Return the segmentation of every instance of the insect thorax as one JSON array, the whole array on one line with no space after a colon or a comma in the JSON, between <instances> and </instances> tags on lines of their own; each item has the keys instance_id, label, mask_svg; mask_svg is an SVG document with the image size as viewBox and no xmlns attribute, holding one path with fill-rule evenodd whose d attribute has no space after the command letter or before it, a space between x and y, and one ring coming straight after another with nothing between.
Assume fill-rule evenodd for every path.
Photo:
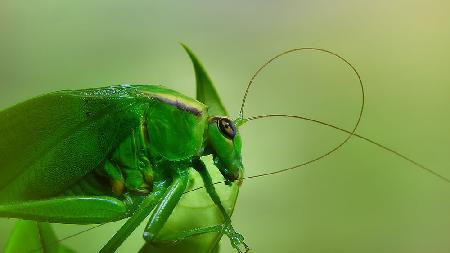
<instances>
[{"instance_id":1,"label":"insect thorax","mask_svg":"<svg viewBox=\"0 0 450 253\"><path fill-rule=\"evenodd\" d=\"M67 190L64 194L79 194L90 195L105 194L119 197L128 192L132 194L146 194L152 191L154 181L170 176L170 170L178 166L189 166L193 158L201 156L205 148L205 142L204 138L207 126L207 116L203 106L198 109L189 109L179 101L174 102L168 98L159 96L150 97L148 105L140 117L138 126L130 130L126 138L106 156L104 160L92 171L82 179Z\"/></svg>"}]
</instances>

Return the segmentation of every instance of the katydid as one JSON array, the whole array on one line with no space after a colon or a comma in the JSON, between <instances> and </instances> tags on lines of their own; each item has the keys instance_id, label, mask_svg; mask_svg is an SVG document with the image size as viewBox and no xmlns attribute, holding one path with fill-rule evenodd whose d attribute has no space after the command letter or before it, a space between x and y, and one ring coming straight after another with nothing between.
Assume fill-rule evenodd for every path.
<instances>
[{"instance_id":1,"label":"katydid","mask_svg":"<svg viewBox=\"0 0 450 253\"><path fill-rule=\"evenodd\" d=\"M148 241L142 252L151 252L152 244L176 242L198 234L216 233L215 237L205 245L203 252L217 252L216 244L222 234L228 235L233 247L239 252L249 250L242 236L233 229L230 218L242 180L279 173L312 163L331 154L343 145L353 136L365 140L402 158L448 182L447 178L386 146L356 133L364 108L364 89L359 74L349 62L337 54L323 49L307 48L292 49L273 57L256 72L245 91L239 118L233 121L229 118L211 82L195 56L186 48L194 64L197 80L197 101L172 90L158 86L126 85L87 90L54 92L25 102L0 113L2 134L0 158L2 169L0 181L0 215L40 221L81 224L104 223L130 217L126 223L100 251L105 252L114 252L131 232L150 214L149 221L144 231L144 239ZM325 122L297 115L269 114L244 118L244 108L247 95L256 75L271 62L288 53L302 50L311 50L324 52L333 55L347 64L357 76L360 84L362 99L358 118L352 130L346 130ZM249 121L272 117L284 117L304 120L330 127L348 134L347 138L331 150L316 158L288 168L244 178L240 151L241 143L238 127ZM177 206L182 194L198 188L188 183L199 180L203 182L206 192L215 204L215 212L221 215L204 226L195 226L179 232L161 234L169 217ZM210 174L215 172L206 167L202 157L212 154L214 164L229 187L224 191L219 191ZM15 160L13 154L19 150L30 155L19 161ZM173 225L181 224L178 219ZM208 213L213 210L204 208Z\"/></svg>"},{"instance_id":2,"label":"katydid","mask_svg":"<svg viewBox=\"0 0 450 253\"><path fill-rule=\"evenodd\" d=\"M113 253L135 228L150 214L143 236L146 241L151 244L176 242L195 235L207 233L216 234L204 251L209 252L213 250L222 234L226 234L238 252L249 250L243 238L233 227L230 218L238 192L239 182L243 176L243 167L241 159L241 141L238 128L229 117L203 67L189 49L185 47L194 65L197 81L197 101L163 86L143 85L123 85L91 89L53 92L24 102L0 112L0 175L0 216L54 223L89 224L111 222L130 217L124 225L100 251ZM168 235L160 232L185 191L192 186L192 181L204 181L207 192L216 206L211 218L212 224L191 228ZM228 190L218 193L202 157L212 155L215 166L229 185ZM24 155L19 159L15 156L19 151Z\"/></svg>"}]
</instances>

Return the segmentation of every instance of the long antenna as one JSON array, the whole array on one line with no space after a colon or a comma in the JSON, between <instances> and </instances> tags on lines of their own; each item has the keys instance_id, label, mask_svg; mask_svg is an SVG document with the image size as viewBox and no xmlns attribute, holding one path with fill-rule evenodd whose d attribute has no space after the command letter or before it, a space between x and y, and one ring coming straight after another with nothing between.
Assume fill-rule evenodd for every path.
<instances>
[{"instance_id":1,"label":"long antenna","mask_svg":"<svg viewBox=\"0 0 450 253\"><path fill-rule=\"evenodd\" d=\"M244 109L249 91L253 84L255 79L260 73L264 69L270 64L274 61L283 56L294 52L307 51L314 51L323 52L331 55L336 57L347 64L351 68L358 78L360 85L362 96L362 101L360 115L361 117L364 106L365 98L364 87L360 76L358 72L354 66L348 61L343 57L334 52L326 49L310 47L304 47L302 48L298 48L290 49L286 51L280 53L271 58L258 68L258 69L253 75L248 83L244 93L241 105L239 114L241 119L244 119ZM356 125L356 127L359 123L359 119Z\"/></svg>"},{"instance_id":2,"label":"long antenna","mask_svg":"<svg viewBox=\"0 0 450 253\"><path fill-rule=\"evenodd\" d=\"M307 121L329 127L342 132L350 134L355 137L359 138L370 143L403 159L404 160L409 162L415 166L446 182L446 183L450 183L450 179L447 177L424 165L395 150L367 137L361 135L326 122L310 118L297 115L275 114L269 114L265 115L252 116L244 120L250 121L260 119L275 117L292 118L299 119ZM283 173L309 164L325 157L336 151L338 149L344 144L342 143L331 150L320 156L316 158L303 163L282 169L264 173L243 177L242 180L251 179L274 175ZM184 194L193 192L201 189L205 186L201 186L187 191ZM225 180L212 183L215 185L225 183Z\"/></svg>"},{"instance_id":3,"label":"long antenna","mask_svg":"<svg viewBox=\"0 0 450 253\"><path fill-rule=\"evenodd\" d=\"M315 123L332 128L339 131L346 133L361 139L377 146L411 163L417 167L443 180L448 183L450 183L450 179L444 176L422 164L410 158L405 155L386 146L380 143L369 138L363 136L352 131L346 130L335 125L318 120L297 115L275 114L269 114L265 115L260 115L247 118L248 121L259 119L275 117L292 118L304 120ZM259 174L246 177L244 178L247 179L254 178L277 174L291 170L299 167L304 166L323 158L329 155L334 152L341 147L345 143L341 142L338 146L318 157L303 163L286 168L266 173Z\"/></svg>"},{"instance_id":4,"label":"long antenna","mask_svg":"<svg viewBox=\"0 0 450 253\"><path fill-rule=\"evenodd\" d=\"M255 79L262 70L266 67L272 62L280 57L290 53L308 50L315 51L323 52L331 55L336 57L350 67L353 72L354 72L358 79L361 93L361 103L359 113L355 124L354 125L352 130L347 132L349 135L341 142L336 146L330 150L319 156L315 158L298 165L272 173L269 173L270 175L279 173L312 163L317 161L327 156L341 148L345 144L346 144L351 137L355 134L356 130L360 123L363 114L365 102L365 97L364 86L360 75L356 69L351 63L341 56L331 51L325 49L317 48L306 47L304 48L297 48L288 50L281 53L273 57L263 64L253 75L248 84L243 97L240 112L240 119L245 122L247 121L270 117L282 117L297 118L306 119L306 118L298 116L285 115L281 114L273 115L262 115L244 119L244 109L247 96L250 89ZM310 120L311 121L319 122L320 121ZM325 124L329 126L331 125ZM261 175L257 175L256 177Z\"/></svg>"},{"instance_id":5,"label":"long antenna","mask_svg":"<svg viewBox=\"0 0 450 253\"><path fill-rule=\"evenodd\" d=\"M294 118L304 120L332 128L339 131L349 134L345 140L327 152L311 160L286 168L270 172L253 175L242 178L242 180L263 177L283 173L312 163L328 156L336 151L340 148L353 136L357 137L391 153L409 162L415 166L435 176L448 183L450 183L450 179L401 153L390 148L380 143L369 138L356 133L356 130L362 117L364 107L365 99L364 87L360 75L354 66L344 58L337 54L328 50L317 48L311 48L308 47L304 48L298 48L285 51L273 57L266 62L254 73L245 90L240 110L240 119L244 122L252 121L252 120L275 117ZM362 99L360 110L357 121L351 131L342 128L326 122L298 115L276 114L271 114L254 116L244 119L244 109L246 101L250 88L256 78L262 70L275 60L286 54L302 50L310 50L324 52L333 55L346 63L354 72L358 78L361 89ZM189 193L203 188L205 187L197 187L184 193ZM226 182L224 181L219 181L214 183L214 185Z\"/></svg>"}]
</instances>

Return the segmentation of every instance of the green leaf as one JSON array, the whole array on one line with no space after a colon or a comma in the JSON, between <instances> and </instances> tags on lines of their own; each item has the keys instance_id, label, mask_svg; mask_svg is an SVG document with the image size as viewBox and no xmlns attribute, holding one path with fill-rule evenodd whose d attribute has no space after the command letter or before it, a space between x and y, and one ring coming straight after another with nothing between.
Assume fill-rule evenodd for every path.
<instances>
[{"instance_id":1,"label":"green leaf","mask_svg":"<svg viewBox=\"0 0 450 253\"><path fill-rule=\"evenodd\" d=\"M7 243L4 253L40 253L70 253L75 252L59 243L49 223L24 220L19 220L16 224Z\"/></svg>"},{"instance_id":2,"label":"green leaf","mask_svg":"<svg viewBox=\"0 0 450 253\"><path fill-rule=\"evenodd\" d=\"M197 100L207 105L208 107L208 112L210 116L224 116L228 115L226 110L217 92L208 75L204 69L202 65L197 58L193 53L186 45L182 44L182 45L188 54L193 64L196 77L196 96Z\"/></svg>"}]
</instances>

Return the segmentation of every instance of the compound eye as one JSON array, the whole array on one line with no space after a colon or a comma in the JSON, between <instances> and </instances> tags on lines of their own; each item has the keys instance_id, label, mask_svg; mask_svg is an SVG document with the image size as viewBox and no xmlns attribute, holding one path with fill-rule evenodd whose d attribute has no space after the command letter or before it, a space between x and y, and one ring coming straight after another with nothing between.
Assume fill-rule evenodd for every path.
<instances>
[{"instance_id":1,"label":"compound eye","mask_svg":"<svg viewBox=\"0 0 450 253\"><path fill-rule=\"evenodd\" d=\"M222 134L226 137L230 139L232 139L235 137L236 133L236 129L233 122L227 118L220 118L217 122L219 128Z\"/></svg>"}]
</instances>

